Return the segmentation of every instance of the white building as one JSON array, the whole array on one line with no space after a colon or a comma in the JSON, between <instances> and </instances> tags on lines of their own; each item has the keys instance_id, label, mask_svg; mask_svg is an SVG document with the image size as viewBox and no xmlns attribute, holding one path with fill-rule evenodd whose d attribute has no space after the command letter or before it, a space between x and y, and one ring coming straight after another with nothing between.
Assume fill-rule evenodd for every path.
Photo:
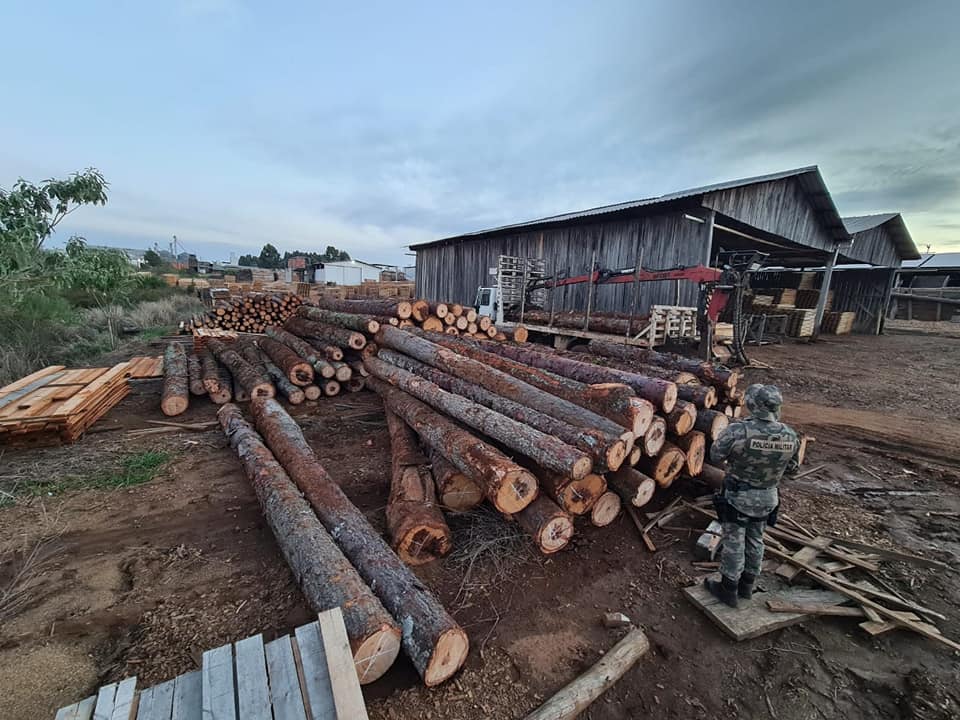
<instances>
[{"instance_id":1,"label":"white building","mask_svg":"<svg viewBox=\"0 0 960 720\"><path fill-rule=\"evenodd\" d=\"M359 285L365 281L380 281L380 269L373 265L357 260L349 261L338 261L322 263L315 268L314 275L314 281L319 284L354 285Z\"/></svg>"}]
</instances>

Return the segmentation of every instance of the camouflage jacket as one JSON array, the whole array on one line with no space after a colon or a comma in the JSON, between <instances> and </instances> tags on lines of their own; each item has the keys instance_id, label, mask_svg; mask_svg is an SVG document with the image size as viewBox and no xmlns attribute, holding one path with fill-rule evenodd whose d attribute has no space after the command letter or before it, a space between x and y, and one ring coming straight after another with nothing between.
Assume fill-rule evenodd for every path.
<instances>
[{"instance_id":1,"label":"camouflage jacket","mask_svg":"<svg viewBox=\"0 0 960 720\"><path fill-rule=\"evenodd\" d=\"M731 423L713 444L710 450L711 461L716 464L725 460L729 463L727 473L741 483L748 483L754 488L767 489L776 487L785 473L793 474L797 469L800 443L796 432L788 426L777 421L749 418L739 422Z\"/></svg>"}]
</instances>

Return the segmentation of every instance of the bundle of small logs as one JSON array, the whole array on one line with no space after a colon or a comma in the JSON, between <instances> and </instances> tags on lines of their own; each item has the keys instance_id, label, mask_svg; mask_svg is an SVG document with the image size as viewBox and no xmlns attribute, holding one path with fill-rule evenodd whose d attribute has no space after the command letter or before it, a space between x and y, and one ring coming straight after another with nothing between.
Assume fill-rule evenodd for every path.
<instances>
[{"instance_id":1,"label":"bundle of small logs","mask_svg":"<svg viewBox=\"0 0 960 720\"><path fill-rule=\"evenodd\" d=\"M253 333L262 333L269 325L282 325L304 301L299 295L287 292L246 292L239 296L214 300L213 309L202 315L194 316L187 325L190 329L205 327Z\"/></svg>"},{"instance_id":2,"label":"bundle of small logs","mask_svg":"<svg viewBox=\"0 0 960 720\"><path fill-rule=\"evenodd\" d=\"M449 531L436 507L453 512L467 511L485 500L519 524L546 554L562 549L573 535L575 517L601 527L614 521L625 502L632 513L680 476L697 477L716 470L705 464L710 445L726 427L742 398L738 372L717 365L617 343L593 342L581 352L563 352L528 343L499 343L386 324L375 335L376 352L365 355L369 387L381 395L387 411L394 450L394 481L387 521L399 554L412 547L424 557L404 559L417 563L443 554L449 546ZM418 435L422 450L410 438ZM424 480L433 472L433 486Z\"/></svg>"}]
</instances>

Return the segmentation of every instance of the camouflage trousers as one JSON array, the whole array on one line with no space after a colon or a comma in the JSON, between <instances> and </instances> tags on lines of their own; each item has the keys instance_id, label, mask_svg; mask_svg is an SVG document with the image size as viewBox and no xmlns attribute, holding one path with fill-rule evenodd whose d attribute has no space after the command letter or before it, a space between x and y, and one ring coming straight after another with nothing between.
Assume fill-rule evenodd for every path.
<instances>
[{"instance_id":1,"label":"camouflage trousers","mask_svg":"<svg viewBox=\"0 0 960 720\"><path fill-rule=\"evenodd\" d=\"M766 519L757 519L741 516L741 522L724 522L720 563L720 571L723 576L737 582L743 572L757 577L760 573L764 551L763 533L766 526Z\"/></svg>"}]
</instances>

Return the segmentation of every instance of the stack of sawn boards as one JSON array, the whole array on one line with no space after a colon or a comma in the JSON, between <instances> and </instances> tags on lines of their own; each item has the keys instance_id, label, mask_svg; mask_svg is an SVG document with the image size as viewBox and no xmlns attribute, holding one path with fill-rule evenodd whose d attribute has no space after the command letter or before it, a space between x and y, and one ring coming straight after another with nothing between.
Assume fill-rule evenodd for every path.
<instances>
[{"instance_id":1,"label":"stack of sawn boards","mask_svg":"<svg viewBox=\"0 0 960 720\"><path fill-rule=\"evenodd\" d=\"M647 503L657 488L667 488L681 473L692 477L720 471L703 464L710 446L740 409L739 373L721 366L614 342L591 341L586 352L558 351L530 343L496 343L426 332L421 329L382 326L375 338L378 353L365 356L369 387L381 395L387 410L394 455L393 481L387 518L395 549L410 562L410 545L423 554L444 552L450 536L441 517L422 513L411 520L417 496L422 500L430 492L401 470L421 464L432 474L441 508L465 511L485 500L523 527L545 554L562 549L574 534L574 516L587 518L598 527L615 520L625 500L629 513ZM416 459L416 452L396 452L408 445L393 415L417 434L430 461ZM419 545L403 535L419 531Z\"/></svg>"}]
</instances>

